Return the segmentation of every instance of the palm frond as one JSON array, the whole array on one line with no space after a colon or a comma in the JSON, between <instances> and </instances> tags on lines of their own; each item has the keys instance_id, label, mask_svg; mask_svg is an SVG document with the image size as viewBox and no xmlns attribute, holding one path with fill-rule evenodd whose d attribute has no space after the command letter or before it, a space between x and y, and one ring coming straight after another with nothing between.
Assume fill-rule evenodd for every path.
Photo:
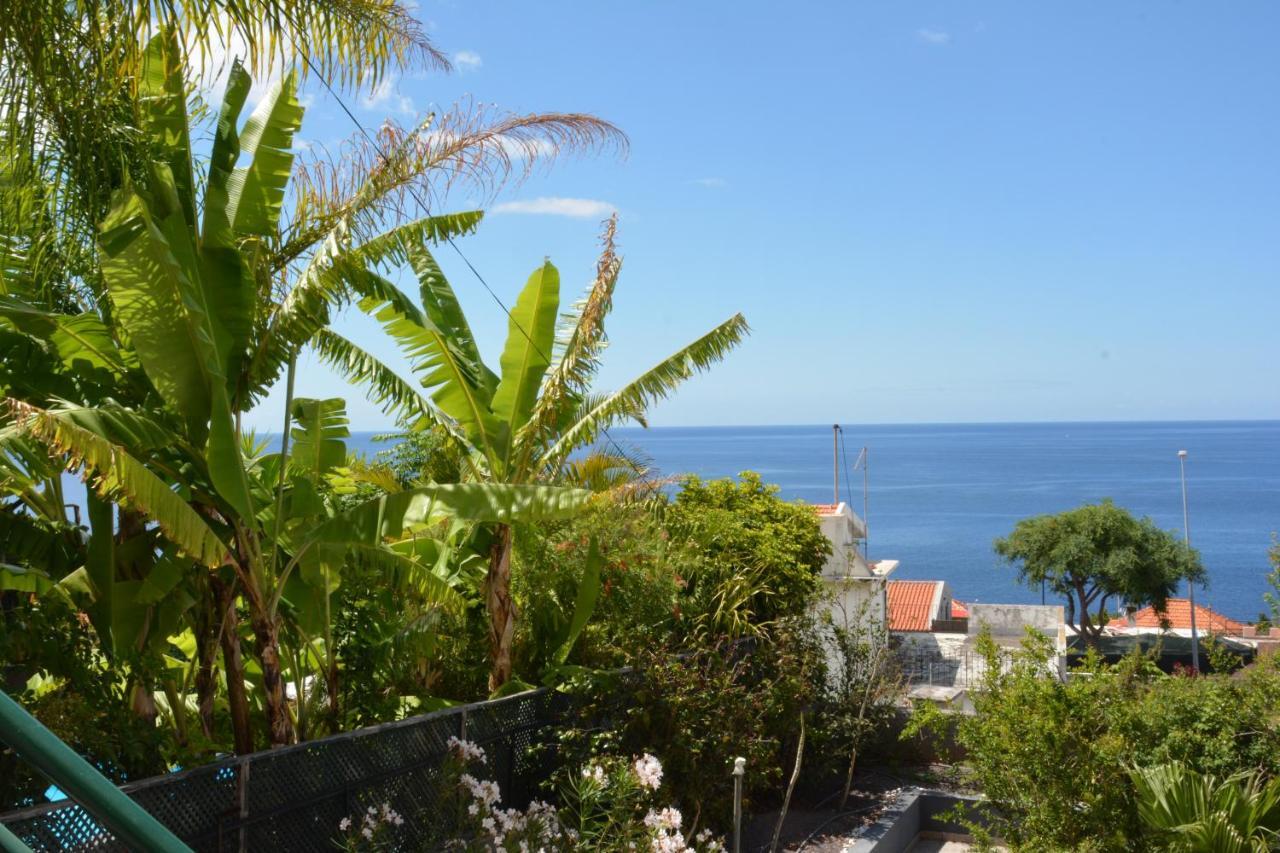
<instances>
[{"instance_id":1,"label":"palm frond","mask_svg":"<svg viewBox=\"0 0 1280 853\"><path fill-rule=\"evenodd\" d=\"M430 115L424 122L408 128L387 121L372 138L358 134L339 147L335 156L317 148L300 162L296 181L297 203L288 243L312 245L339 219L347 218L354 233L368 235L391 221L428 216L454 188L464 188L482 198L493 198L501 188L522 181L560 157L602 150L626 151L629 142L620 129L606 120L580 113L513 114L482 105L458 104L441 115Z\"/></svg>"},{"instance_id":2,"label":"palm frond","mask_svg":"<svg viewBox=\"0 0 1280 853\"><path fill-rule=\"evenodd\" d=\"M687 379L717 362L742 341L750 331L742 314L737 314L700 338L658 364L619 390L609 395L562 432L556 442L541 455L538 467L548 470L557 470L574 451L593 443L601 432L622 418L646 411L655 402L666 398Z\"/></svg>"}]
</instances>

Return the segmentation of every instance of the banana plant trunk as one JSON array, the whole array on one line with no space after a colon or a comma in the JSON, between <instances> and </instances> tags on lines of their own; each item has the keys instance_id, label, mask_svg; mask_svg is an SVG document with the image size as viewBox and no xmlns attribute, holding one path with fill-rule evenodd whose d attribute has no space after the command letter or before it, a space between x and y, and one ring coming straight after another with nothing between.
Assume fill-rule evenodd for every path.
<instances>
[{"instance_id":1,"label":"banana plant trunk","mask_svg":"<svg viewBox=\"0 0 1280 853\"><path fill-rule=\"evenodd\" d=\"M498 690L510 680L512 675L512 651L516 613L510 590L512 545L512 531L509 525L499 524L495 531L495 537L490 554L490 564L486 582L486 600L490 623L489 636L490 642L491 672L488 685L491 692Z\"/></svg>"},{"instance_id":2,"label":"banana plant trunk","mask_svg":"<svg viewBox=\"0 0 1280 853\"><path fill-rule=\"evenodd\" d=\"M256 642L258 657L262 672L264 691L264 704L266 712L271 747L287 745L293 741L293 727L286 699L280 659L279 626L278 620L270 616L262 602L250 601L250 620Z\"/></svg>"},{"instance_id":3,"label":"banana plant trunk","mask_svg":"<svg viewBox=\"0 0 1280 853\"><path fill-rule=\"evenodd\" d=\"M226 607L220 607L217 592L212 583L205 583L200 602L195 612L195 625L197 641L197 665L195 680L197 712L201 729L206 738L212 738L214 731L214 710L217 688L217 674L215 670L221 630Z\"/></svg>"},{"instance_id":4,"label":"banana plant trunk","mask_svg":"<svg viewBox=\"0 0 1280 853\"><path fill-rule=\"evenodd\" d=\"M223 620L219 640L221 647L235 749L237 754L247 754L253 751L254 746L248 697L245 685L245 676L239 632L239 621L235 606L235 599L232 589L215 577L214 584Z\"/></svg>"}]
</instances>

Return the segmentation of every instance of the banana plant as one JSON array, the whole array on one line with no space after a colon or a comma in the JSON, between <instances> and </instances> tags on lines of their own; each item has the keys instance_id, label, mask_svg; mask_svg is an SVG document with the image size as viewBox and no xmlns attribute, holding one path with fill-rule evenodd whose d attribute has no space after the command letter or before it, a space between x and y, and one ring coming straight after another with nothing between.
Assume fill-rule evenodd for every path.
<instances>
[{"instance_id":1,"label":"banana plant","mask_svg":"<svg viewBox=\"0 0 1280 853\"><path fill-rule=\"evenodd\" d=\"M510 313L508 334L496 371L486 365L458 300L425 240L406 237L386 246L379 260L384 266L405 261L418 279L420 304L382 276L366 271L360 283L360 308L378 320L409 360L418 388L362 348L331 330L322 330L315 339L319 355L411 426L442 422L468 453L470 479L482 483L512 485L564 482L572 474L574 454L592 447L607 427L628 419L644 424L647 407L672 393L685 380L720 360L749 333L745 319L738 313L613 392L599 395L590 389L607 342L604 328L621 266L614 244L616 217L608 222L596 275L584 298L561 316L560 273L548 260L532 272ZM489 620L490 690L497 691L511 679L516 610L510 591L513 527L500 520L484 533L489 563L484 591Z\"/></svg>"},{"instance_id":2,"label":"banana plant","mask_svg":"<svg viewBox=\"0 0 1280 853\"><path fill-rule=\"evenodd\" d=\"M309 499L334 454L323 436L275 459L250 459L245 453L240 417L287 366L291 391L296 350L327 324L330 308L345 299L344 287L365 282L361 267L390 237L356 241L341 216L318 239L321 243L283 298L276 296L277 282L291 273L275 248L283 243L280 217L293 165L293 138L303 115L292 74L272 85L242 127L239 120L251 82L243 67L233 66L222 102L205 177L198 181L191 147L182 56L174 33L157 36L146 50L139 80L139 125L152 141L155 159L117 191L97 236L100 271L107 298L96 316L89 367L119 374L133 407L105 400L88 405L10 397L7 418L22 436L39 441L87 477L97 496L120 505L123 517L146 519L217 588L221 618L236 618L221 577L227 573L249 616L270 744L287 744L294 735L282 677L281 607L296 576L323 584L325 603L344 560L361 557L397 564L416 559L384 546L443 512L474 523L561 516L579 507L587 496L579 490L475 485L426 488L385 498L315 523L326 508ZM464 232L474 220L446 215L393 228L394 239L435 239ZM12 304L4 317L61 354L68 318L56 317L41 331ZM229 689L243 679L223 647ZM104 579L116 569L105 556L97 565ZM290 437L293 400L289 401L284 436ZM370 194L386 189L374 175ZM313 412L323 419L327 407L318 403ZM237 749L249 743L237 731ZM111 528L104 512L99 531Z\"/></svg>"}]
</instances>

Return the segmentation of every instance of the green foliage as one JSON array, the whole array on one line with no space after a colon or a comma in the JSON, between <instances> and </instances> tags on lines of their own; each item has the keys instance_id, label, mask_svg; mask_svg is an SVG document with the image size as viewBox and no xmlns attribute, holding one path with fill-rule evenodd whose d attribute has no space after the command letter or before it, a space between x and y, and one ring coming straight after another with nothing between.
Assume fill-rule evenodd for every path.
<instances>
[{"instance_id":1,"label":"green foliage","mask_svg":"<svg viewBox=\"0 0 1280 853\"><path fill-rule=\"evenodd\" d=\"M4 611L0 613L0 660L4 660L5 689L49 729L87 759L108 778L120 784L164 772L167 759L175 757L170 733L138 717L130 707L126 685L126 666L104 660L92 630L61 595L19 598L13 593L0 593ZM8 750L0 751L0 802L4 807L41 803L49 781Z\"/></svg>"},{"instance_id":2,"label":"green foliage","mask_svg":"<svg viewBox=\"0 0 1280 853\"><path fill-rule=\"evenodd\" d=\"M685 549L689 558L684 579L687 586L682 608L697 620L699 629L713 634L748 635L787 615L804 612L820 591L819 575L832 549L811 508L779 499L777 486L766 485L756 472L743 472L738 481L726 479L705 482L694 476L683 480L678 494L665 511L665 521L672 543Z\"/></svg>"},{"instance_id":3,"label":"green foliage","mask_svg":"<svg viewBox=\"0 0 1280 853\"><path fill-rule=\"evenodd\" d=\"M840 805L842 809L851 789L858 760L871 743L886 732L895 718L896 702L901 695L903 682L884 625L873 617L868 603L855 613L845 613L841 607L836 607L812 627L819 644L826 652L827 670L821 684L811 733L808 766L810 775L843 776L844 784Z\"/></svg>"},{"instance_id":4,"label":"green foliage","mask_svg":"<svg viewBox=\"0 0 1280 853\"><path fill-rule=\"evenodd\" d=\"M1192 770L1178 762L1133 770L1132 776L1137 792L1138 811L1143 824L1152 834L1148 841L1159 841L1164 849L1178 853L1268 853L1280 845L1280 778L1266 779L1256 772L1239 773L1222 779Z\"/></svg>"},{"instance_id":5,"label":"green foliage","mask_svg":"<svg viewBox=\"0 0 1280 853\"><path fill-rule=\"evenodd\" d=\"M1142 838L1135 787L1127 769L1179 762L1194 772L1226 777L1243 770L1257 770L1273 777L1280 770L1280 731L1273 712L1280 697L1280 672L1270 663L1249 668L1236 676L1171 676L1161 673L1150 660L1137 654L1114 666L1106 666L1091 658L1075 676L1064 682L1048 674L1049 650L1042 641L1030 640L1005 671L999 669L996 649L985 640L988 664L982 687L972 693L974 716L931 715L933 725L947 719L962 750L971 781L988 797L995 834L1026 850L1064 849L1129 850Z\"/></svg>"},{"instance_id":6,"label":"green foliage","mask_svg":"<svg viewBox=\"0 0 1280 853\"><path fill-rule=\"evenodd\" d=\"M462 455L456 443L451 441L447 431L437 425L421 431L375 436L374 442L392 440L395 444L376 453L376 461L387 466L402 487L428 483L447 483L460 481L463 469Z\"/></svg>"},{"instance_id":7,"label":"green foliage","mask_svg":"<svg viewBox=\"0 0 1280 853\"><path fill-rule=\"evenodd\" d=\"M564 627L589 568L590 542L596 541L604 562L599 573L599 595L593 614L577 642L570 660L583 667L608 668L626 665L637 647L665 644L675 630L679 588L663 527L644 506L596 499L577 519L528 527L519 536L514 565L514 592L524 616L517 637L517 672L534 673L542 671Z\"/></svg>"},{"instance_id":8,"label":"green foliage","mask_svg":"<svg viewBox=\"0 0 1280 853\"><path fill-rule=\"evenodd\" d=\"M628 697L614 749L626 753L649 748L664 757L674 799L685 812L721 831L729 826L733 784L731 772L734 756L746 757L748 770L745 796L749 802L773 801L785 770L793 762L800 711L813 702L825 675L823 651L801 622L778 623L767 642L721 640L676 654L673 648L639 649L634 659L639 682Z\"/></svg>"},{"instance_id":9,"label":"green foliage","mask_svg":"<svg viewBox=\"0 0 1280 853\"><path fill-rule=\"evenodd\" d=\"M1108 603L1162 606L1182 579L1204 580L1204 570L1198 555L1173 534L1159 529L1149 518L1137 519L1108 499L1054 515L1043 515L1019 521L1011 535L996 541L995 552L1019 569L1019 581L1037 589L1043 582L1068 601L1068 622L1077 623L1087 639L1097 638L1105 626Z\"/></svg>"}]
</instances>

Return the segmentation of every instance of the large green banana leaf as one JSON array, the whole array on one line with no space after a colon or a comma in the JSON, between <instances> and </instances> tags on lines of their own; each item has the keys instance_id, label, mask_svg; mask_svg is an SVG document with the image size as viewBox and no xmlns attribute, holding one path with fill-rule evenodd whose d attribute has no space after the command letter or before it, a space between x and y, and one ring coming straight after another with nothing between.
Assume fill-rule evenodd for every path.
<instances>
[{"instance_id":1,"label":"large green banana leaf","mask_svg":"<svg viewBox=\"0 0 1280 853\"><path fill-rule=\"evenodd\" d=\"M292 446L290 461L292 467L303 472L313 483L320 484L327 473L345 462L347 453L345 441L350 435L344 399L339 398L319 399L297 398L292 403L292 419L295 425L291 431Z\"/></svg>"},{"instance_id":2,"label":"large green banana leaf","mask_svg":"<svg viewBox=\"0 0 1280 853\"><path fill-rule=\"evenodd\" d=\"M67 455L69 469L83 469L93 490L105 499L116 500L156 522L171 541L200 564L212 568L222 565L229 559L227 548L199 514L123 446L116 444L80 425L55 410L42 410L10 399L8 403L19 429L50 447L55 453Z\"/></svg>"},{"instance_id":3,"label":"large green banana leaf","mask_svg":"<svg viewBox=\"0 0 1280 853\"><path fill-rule=\"evenodd\" d=\"M512 438L528 421L548 366L553 345L560 301L560 277L555 267L548 261L533 272L510 314L507 340L500 360L501 378L493 398L492 409L496 417L507 425L504 447L501 452L504 470L510 462Z\"/></svg>"}]
</instances>

